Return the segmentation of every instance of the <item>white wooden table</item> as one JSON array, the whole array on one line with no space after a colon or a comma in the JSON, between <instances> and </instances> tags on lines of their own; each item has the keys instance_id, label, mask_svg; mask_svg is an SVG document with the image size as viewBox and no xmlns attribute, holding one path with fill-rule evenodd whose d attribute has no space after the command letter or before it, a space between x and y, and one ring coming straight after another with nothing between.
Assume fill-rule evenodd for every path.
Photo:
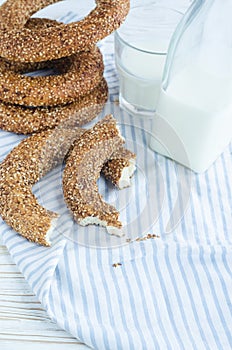
<instances>
[{"instance_id":1,"label":"white wooden table","mask_svg":"<svg viewBox=\"0 0 232 350\"><path fill-rule=\"evenodd\" d=\"M13 262L5 246L3 246L0 237L0 350L15 350L22 349L27 350L31 349L36 350L38 349L43 350L83 350L89 348L81 344L67 333L62 330L50 320L40 303L34 295L26 281Z\"/></svg>"}]
</instances>

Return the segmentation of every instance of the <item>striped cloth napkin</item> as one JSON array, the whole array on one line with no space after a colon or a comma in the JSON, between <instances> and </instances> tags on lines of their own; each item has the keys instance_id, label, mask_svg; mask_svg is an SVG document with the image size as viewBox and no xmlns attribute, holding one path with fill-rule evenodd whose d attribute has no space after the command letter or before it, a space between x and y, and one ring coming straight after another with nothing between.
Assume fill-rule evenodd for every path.
<instances>
[{"instance_id":1,"label":"striped cloth napkin","mask_svg":"<svg viewBox=\"0 0 232 350\"><path fill-rule=\"evenodd\" d=\"M151 119L139 120L120 112L116 102L118 98L118 79L114 64L113 46L112 37L100 44L105 60L105 74L110 90L110 104L106 108L115 114L119 121L123 135L131 141L130 145L138 152L142 165L148 192L141 191L138 171L133 181L133 187L137 197L134 204L137 211L135 232L138 228L156 235L155 239L136 240L114 247L101 242L105 234L96 235L97 229L89 228L94 237L94 241L79 241L70 237L66 237L62 222L58 223L57 233L53 238L53 245L50 249L31 244L11 230L4 222L0 220L0 230L4 243L8 248L14 260L50 316L58 325L89 346L99 350L178 349L232 349L232 221L232 170L232 144L205 174L198 175L149 150L146 136L151 128ZM63 209L62 192L60 188L61 168L50 173L34 188L34 192L46 207L53 210ZM0 162L24 137L0 131ZM131 221L129 209L125 209L125 220ZM106 198L110 199L110 190L102 188ZM156 176L151 172L150 163L154 164ZM70 20L73 13L64 19ZM87 232L88 240L92 236ZM151 219L154 224L149 226Z\"/></svg>"}]
</instances>

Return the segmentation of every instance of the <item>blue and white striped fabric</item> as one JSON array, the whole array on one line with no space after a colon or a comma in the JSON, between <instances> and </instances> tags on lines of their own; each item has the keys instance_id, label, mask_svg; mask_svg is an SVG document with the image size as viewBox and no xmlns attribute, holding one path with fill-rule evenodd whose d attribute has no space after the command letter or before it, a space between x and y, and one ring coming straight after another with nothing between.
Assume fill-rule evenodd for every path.
<instances>
[{"instance_id":1,"label":"blue and white striped fabric","mask_svg":"<svg viewBox=\"0 0 232 350\"><path fill-rule=\"evenodd\" d=\"M91 347L102 350L177 349L192 349L201 350L232 349L232 177L232 144L209 170L203 175L196 175L160 155L151 154L162 176L153 178L157 183L154 193L148 194L154 199L162 210L151 231L161 236L157 239L136 242L110 249L93 248L76 243L59 234L50 249L31 244L19 236L2 221L0 223L0 232L14 260L52 319L61 327ZM147 149L147 140L144 136L144 130L150 130L150 120L136 120L121 111L120 124L127 120L127 128L122 128L125 137L134 138L135 144L142 144ZM106 67L105 73L110 89L110 100L115 101L118 97L118 81L113 60L112 41L108 40L100 45L104 54ZM60 179L58 170L51 173L52 179L46 188L47 202L43 203L53 209L62 200L58 184ZM184 211L184 192L179 189L191 177L191 188L188 206L182 219L168 235L166 227L169 221L176 220L172 215L174 206L178 207L180 213ZM0 161L11 149L18 144L23 137L0 131ZM142 214L138 220L138 225L143 225L144 218ZM149 165L144 154L145 174ZM135 180L133 184L139 192L139 183ZM135 133L133 123L141 128ZM117 108L116 104L111 104L112 111ZM117 269L111 265L121 262ZM137 198L136 206L139 206L141 198ZM161 188L164 193L160 197Z\"/></svg>"}]
</instances>

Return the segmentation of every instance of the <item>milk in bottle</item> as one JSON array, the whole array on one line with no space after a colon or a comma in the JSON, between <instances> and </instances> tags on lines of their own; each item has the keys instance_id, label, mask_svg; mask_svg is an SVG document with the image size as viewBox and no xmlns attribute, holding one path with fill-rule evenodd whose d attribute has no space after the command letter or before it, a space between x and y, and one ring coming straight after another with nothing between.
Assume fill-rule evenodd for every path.
<instances>
[{"instance_id":1,"label":"milk in bottle","mask_svg":"<svg viewBox=\"0 0 232 350\"><path fill-rule=\"evenodd\" d=\"M173 159L197 172L204 172L217 158L229 143L232 137L232 23L231 19L232 11L232 2L228 0L223 1L209 0L207 1L195 1L183 19L174 35L167 59L163 81L155 118L153 124L153 136L150 143L152 149ZM174 131L168 134L167 126Z\"/></svg>"}]
</instances>

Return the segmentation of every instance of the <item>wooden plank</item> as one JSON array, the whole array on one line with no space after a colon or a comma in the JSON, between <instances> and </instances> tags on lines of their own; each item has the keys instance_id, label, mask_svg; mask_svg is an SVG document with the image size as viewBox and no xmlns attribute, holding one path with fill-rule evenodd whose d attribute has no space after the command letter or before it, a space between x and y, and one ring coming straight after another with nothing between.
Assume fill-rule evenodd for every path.
<instances>
[{"instance_id":1,"label":"wooden plank","mask_svg":"<svg viewBox=\"0 0 232 350\"><path fill-rule=\"evenodd\" d=\"M70 350L72 349L79 350L89 349L66 332L60 329L56 324L52 322L31 290L30 287L15 265L7 249L3 245L0 238L0 350L6 350L21 349L25 350L29 349L38 350Z\"/></svg>"}]
</instances>

